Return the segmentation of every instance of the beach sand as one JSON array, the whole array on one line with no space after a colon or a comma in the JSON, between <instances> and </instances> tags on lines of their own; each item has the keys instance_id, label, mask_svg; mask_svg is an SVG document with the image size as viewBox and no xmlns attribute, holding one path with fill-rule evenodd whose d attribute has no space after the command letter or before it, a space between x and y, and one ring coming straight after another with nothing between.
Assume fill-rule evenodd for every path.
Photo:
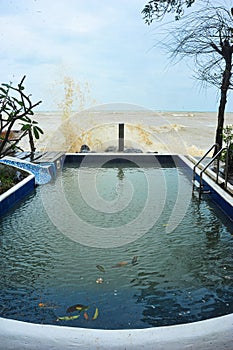
<instances>
[{"instance_id":1,"label":"beach sand","mask_svg":"<svg viewBox=\"0 0 233 350\"><path fill-rule=\"evenodd\" d=\"M133 147L140 149L144 152L153 152L178 154L188 154L196 156L200 156L214 144L217 121L217 112L163 112L146 110L142 109L136 110L132 110L124 108L120 109L112 109L108 108L102 109L100 107L78 112L73 112L69 118L64 118L61 112L36 112L34 116L38 122L40 127L44 130L44 134L39 141L35 142L38 151L52 150L68 152L78 152L82 144L87 144L92 151L101 152L105 151L109 146L118 147L118 123L125 123L125 148ZM233 124L233 113L226 113L225 120L225 125ZM25 139L21 145L25 150L29 149L28 144Z\"/></svg>"}]
</instances>

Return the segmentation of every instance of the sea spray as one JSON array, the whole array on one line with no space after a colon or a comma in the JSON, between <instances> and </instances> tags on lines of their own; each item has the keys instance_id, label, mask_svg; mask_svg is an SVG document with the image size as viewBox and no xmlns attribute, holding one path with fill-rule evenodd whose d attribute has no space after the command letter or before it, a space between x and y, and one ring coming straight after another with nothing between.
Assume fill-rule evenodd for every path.
<instances>
[{"instance_id":1,"label":"sea spray","mask_svg":"<svg viewBox=\"0 0 233 350\"><path fill-rule=\"evenodd\" d=\"M192 156L196 156L201 157L205 154L205 150L201 149L194 145L187 147L187 154L191 155ZM210 155L211 157L211 152Z\"/></svg>"},{"instance_id":2,"label":"sea spray","mask_svg":"<svg viewBox=\"0 0 233 350\"><path fill-rule=\"evenodd\" d=\"M65 145L73 138L73 134L72 136L73 131L72 126L70 122L70 118L72 111L73 104L74 100L75 84L73 79L68 76L64 77L64 93L65 91L64 100L59 105L60 108L61 106L62 113L63 129L63 133L65 140L64 139L65 144L63 147L67 148L66 147Z\"/></svg>"},{"instance_id":3,"label":"sea spray","mask_svg":"<svg viewBox=\"0 0 233 350\"><path fill-rule=\"evenodd\" d=\"M108 104L106 105L98 105L86 110L78 112L71 112L71 117L67 119L72 126L68 139L64 135L64 129L67 129L66 121L62 121L62 112L47 112L39 113L38 118L42 126L45 131L46 139L40 139L37 145L37 150L45 150L46 144L46 150L53 151L61 150L67 152L79 152L80 148L82 144L87 144L92 151L102 152L109 148L118 150L118 127L119 123L125 123L125 148L129 148L133 147L142 149L143 152L148 152L189 154L198 156L203 154L213 143L215 131L215 125L211 126L210 123L215 116L214 113L196 113L188 118L187 113L181 112L175 114L171 112L159 112L142 109L136 109L137 106L125 106L114 104ZM228 115L229 124L233 119L233 113ZM47 139L51 136L50 140Z\"/></svg>"},{"instance_id":4,"label":"sea spray","mask_svg":"<svg viewBox=\"0 0 233 350\"><path fill-rule=\"evenodd\" d=\"M148 127L138 124L125 123L125 150L130 149L139 149L143 152L148 152L175 153L179 143L181 144L180 149L182 148L182 145L176 133L168 136L167 132L165 138L158 134L158 135ZM69 152L77 152L80 148L82 144L87 144L90 148L92 150L96 152L104 152L109 149L118 150L118 123L106 123L104 124L98 124L84 131L77 137L70 142ZM182 152L184 152L184 145L183 147ZM75 125L74 121L73 125Z\"/></svg>"},{"instance_id":5,"label":"sea spray","mask_svg":"<svg viewBox=\"0 0 233 350\"><path fill-rule=\"evenodd\" d=\"M142 145L144 147L150 147L153 145L153 141L151 139L152 134L146 130L145 131L145 127L139 124L134 125L130 124L127 124L128 134L129 134L128 139L136 139L138 145ZM135 134L135 138L134 136Z\"/></svg>"},{"instance_id":6,"label":"sea spray","mask_svg":"<svg viewBox=\"0 0 233 350\"><path fill-rule=\"evenodd\" d=\"M182 140L181 133L187 129L183 125L166 123L163 117L158 119L161 125L152 125L156 120L152 114L150 119L152 126L146 121L148 112L122 110L118 111L110 110L100 110L101 106L74 113L72 113L71 105L73 101L72 97L73 85L72 81L67 80L67 90L65 96L67 103L64 107L63 112L62 124L57 130L52 141L48 145L47 149L54 150L61 150L74 153L79 152L82 145L84 144L88 145L92 152L104 152L109 149L118 151L118 131L119 123L125 123L125 149L139 149L144 152L175 153L186 154L186 148ZM140 119L140 123L133 121ZM138 113L142 117L138 118Z\"/></svg>"},{"instance_id":7,"label":"sea spray","mask_svg":"<svg viewBox=\"0 0 233 350\"><path fill-rule=\"evenodd\" d=\"M46 148L48 150L62 150L68 152L75 152L79 151L82 144L82 137L84 130L81 125L82 123L82 114L78 113L75 113L75 118L72 118L75 110L79 112L83 110L88 106L92 105L96 102L91 96L89 84L88 82L80 83L82 82L75 82L74 79L69 76L65 76L62 81L62 85L64 90L64 97L62 101L57 104L59 109L61 112L61 123L60 127L56 130L52 138L48 142Z\"/></svg>"}]
</instances>

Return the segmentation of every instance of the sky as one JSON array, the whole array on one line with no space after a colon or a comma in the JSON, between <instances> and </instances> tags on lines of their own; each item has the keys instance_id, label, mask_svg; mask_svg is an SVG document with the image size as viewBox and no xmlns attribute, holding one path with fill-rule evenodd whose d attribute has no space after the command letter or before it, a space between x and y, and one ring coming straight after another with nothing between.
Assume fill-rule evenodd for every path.
<instances>
[{"instance_id":1,"label":"sky","mask_svg":"<svg viewBox=\"0 0 233 350\"><path fill-rule=\"evenodd\" d=\"M171 62L167 54L161 47L157 46L161 29L156 25L147 26L142 19L141 11L148 0L0 0L0 23L1 27L0 40L0 51L1 83L10 83L17 84L26 75L25 85L27 94L31 94L32 102L43 101L37 109L43 111L51 111L59 109L64 97L64 79L70 79L74 83L76 94L79 87L87 107L96 104L127 103L158 111L217 111L219 99L218 91L214 88L204 89L193 77L192 68L182 61L175 65ZM227 106L227 111L233 111L233 100L229 94ZM80 108L78 97L72 108Z\"/></svg>"}]
</instances>

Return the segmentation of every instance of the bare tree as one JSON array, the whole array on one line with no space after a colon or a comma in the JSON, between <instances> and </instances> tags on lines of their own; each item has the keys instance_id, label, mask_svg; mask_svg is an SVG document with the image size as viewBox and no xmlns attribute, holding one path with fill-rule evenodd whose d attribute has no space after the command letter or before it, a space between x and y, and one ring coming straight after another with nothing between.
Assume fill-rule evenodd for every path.
<instances>
[{"instance_id":1,"label":"bare tree","mask_svg":"<svg viewBox=\"0 0 233 350\"><path fill-rule=\"evenodd\" d=\"M213 7L209 8L205 7L202 11L194 12L179 21L179 27L169 33L169 43L165 45L173 58L193 58L195 65L194 71L196 78L203 82L216 86L220 91L220 99L218 111L218 120L215 141L222 148L222 136L223 130L225 109L227 101L227 95L232 86L231 78L232 76L232 59L233 47L232 43L233 35L233 21L232 12L223 7Z\"/></svg>"}]
</instances>

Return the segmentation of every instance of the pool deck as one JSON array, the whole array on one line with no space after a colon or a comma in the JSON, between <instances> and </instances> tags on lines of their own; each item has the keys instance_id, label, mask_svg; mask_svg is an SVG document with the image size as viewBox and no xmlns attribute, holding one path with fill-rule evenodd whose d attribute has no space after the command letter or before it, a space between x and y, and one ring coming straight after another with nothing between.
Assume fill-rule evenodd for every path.
<instances>
[{"instance_id":1,"label":"pool deck","mask_svg":"<svg viewBox=\"0 0 233 350\"><path fill-rule=\"evenodd\" d=\"M211 160L211 157L208 157L204 159L200 164L200 168L202 168L207 165L210 160ZM233 175L231 172L228 176L228 181L232 186L233 184ZM188 156L188 157L192 162L192 159L194 159L196 163L197 162L202 158L200 157L194 157ZM222 167L223 169L224 164L220 162L220 168ZM223 174L221 174L221 171L220 173L220 177L222 176L222 180L223 178ZM211 168L214 166L212 165L210 168Z\"/></svg>"},{"instance_id":2,"label":"pool deck","mask_svg":"<svg viewBox=\"0 0 233 350\"><path fill-rule=\"evenodd\" d=\"M31 157L31 152L20 152L16 153L15 157L19 159L28 161L36 164L40 164L54 162L62 156L65 155L65 152L59 151L57 152L35 152L32 158Z\"/></svg>"}]
</instances>

